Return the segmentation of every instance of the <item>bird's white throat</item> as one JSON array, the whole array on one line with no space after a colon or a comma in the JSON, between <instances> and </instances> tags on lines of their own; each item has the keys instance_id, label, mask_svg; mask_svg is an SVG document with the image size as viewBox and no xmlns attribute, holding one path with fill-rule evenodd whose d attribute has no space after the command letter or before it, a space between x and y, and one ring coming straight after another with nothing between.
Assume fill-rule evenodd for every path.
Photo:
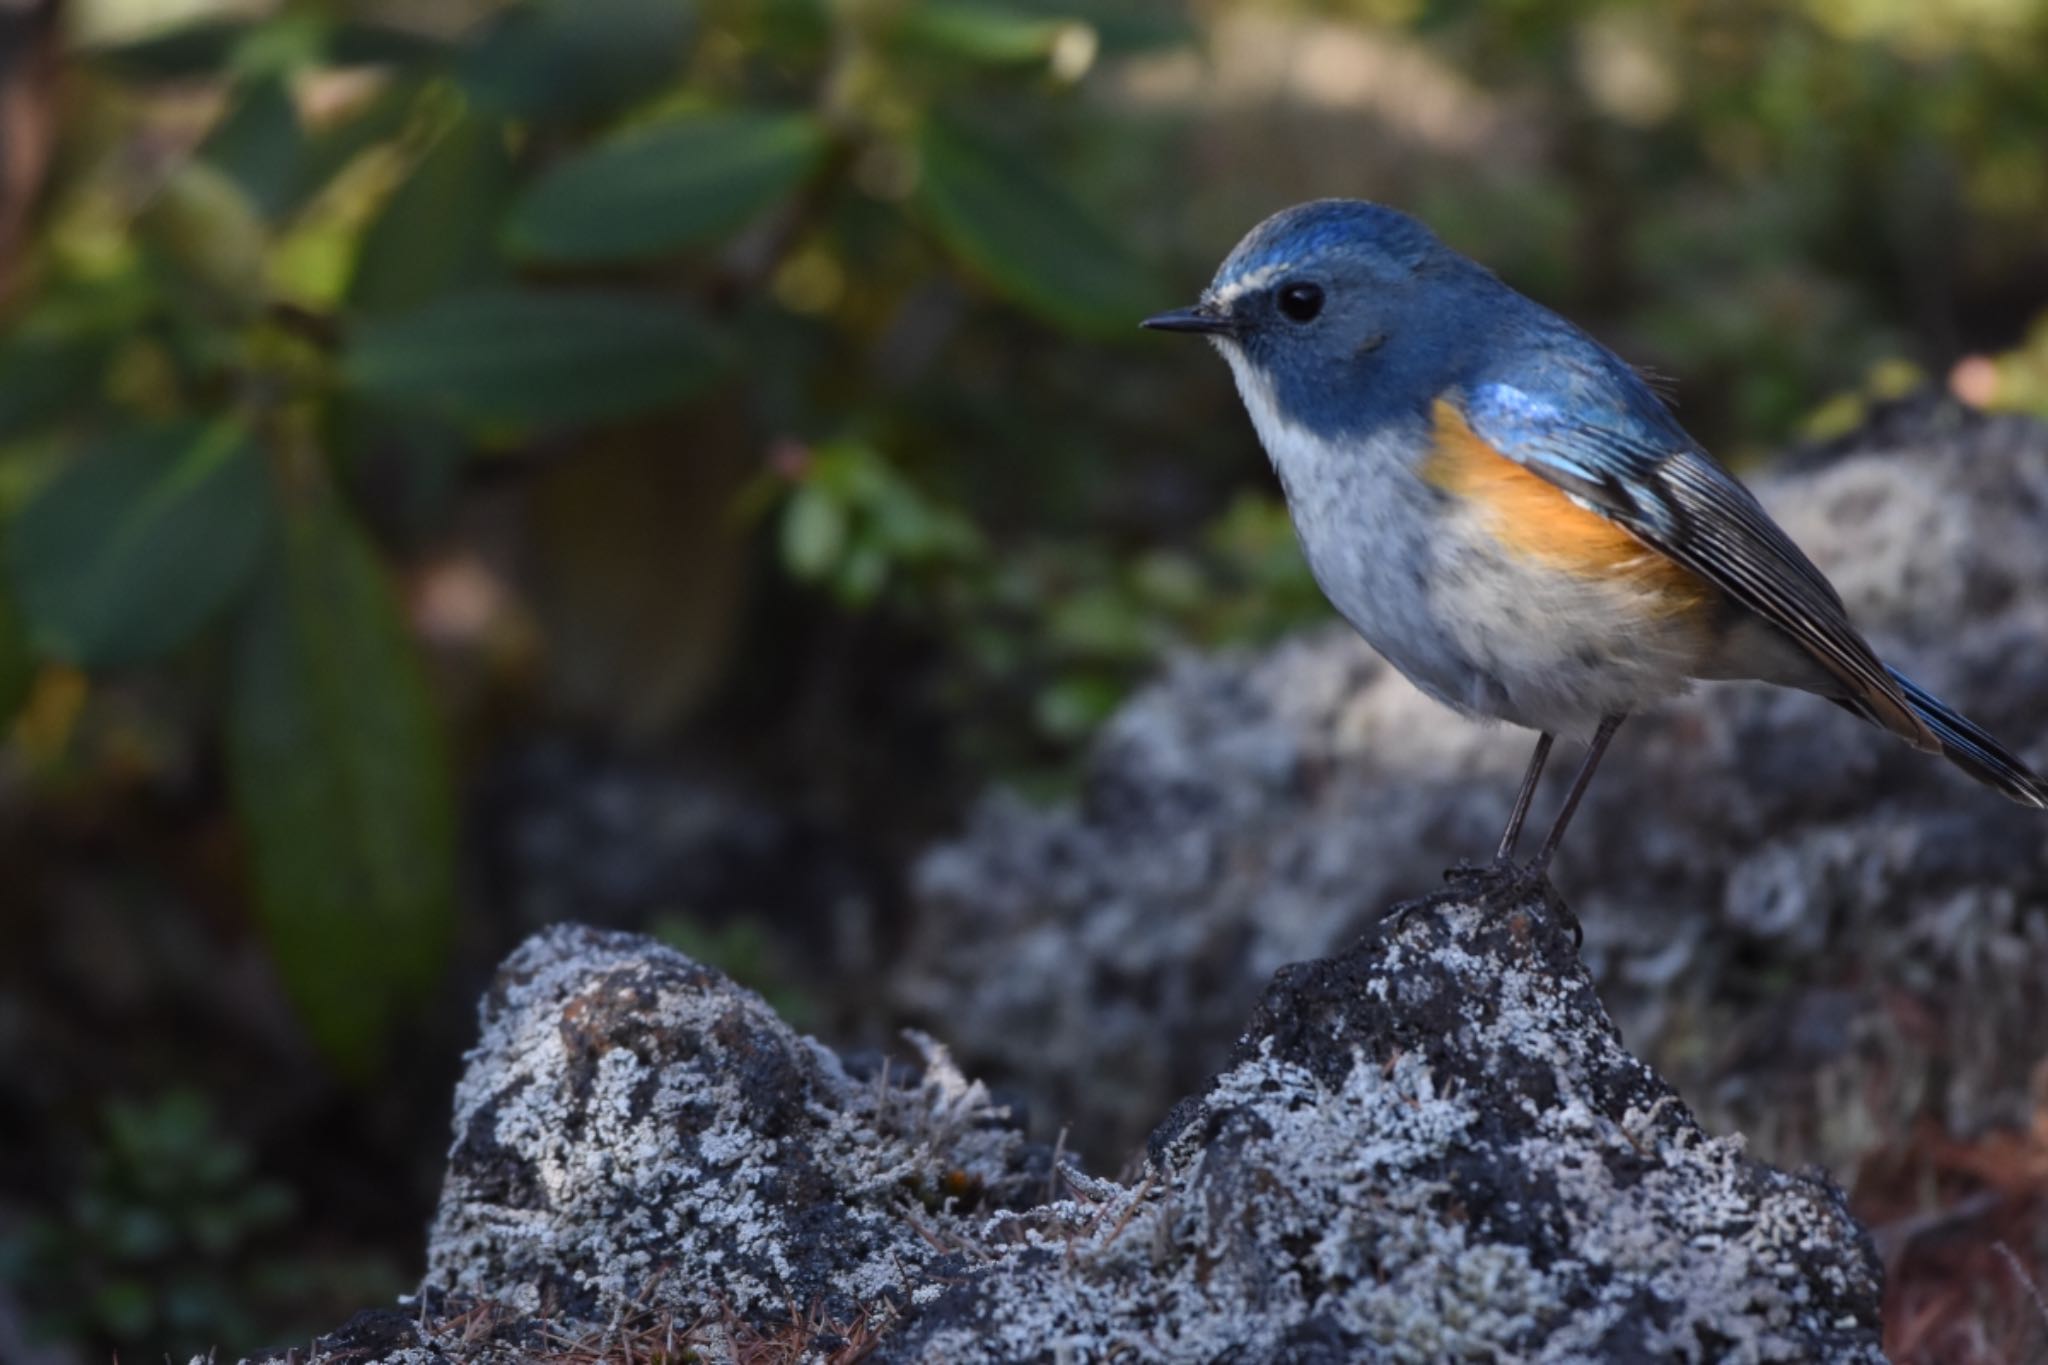
<instances>
[{"instance_id":1,"label":"bird's white throat","mask_svg":"<svg viewBox=\"0 0 2048 1365\"><path fill-rule=\"evenodd\" d=\"M1297 490L1314 481L1317 472L1344 458L1342 450L1284 413L1270 374L1254 362L1241 345L1229 337L1214 337L1213 342L1231 368L1240 396L1262 445L1291 498Z\"/></svg>"}]
</instances>

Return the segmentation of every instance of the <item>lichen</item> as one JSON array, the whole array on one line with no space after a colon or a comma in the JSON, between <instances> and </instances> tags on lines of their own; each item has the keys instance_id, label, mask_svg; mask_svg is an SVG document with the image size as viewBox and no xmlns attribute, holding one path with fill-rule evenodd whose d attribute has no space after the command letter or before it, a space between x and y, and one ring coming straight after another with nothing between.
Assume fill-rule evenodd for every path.
<instances>
[{"instance_id":1,"label":"lichen","mask_svg":"<svg viewBox=\"0 0 2048 1365\"><path fill-rule=\"evenodd\" d=\"M830 1052L786 1027L753 995L650 941L564 928L533 939L506 964L458 1096L455 1150L429 1261L432 1287L595 1322L630 1307L761 1330L806 1314L881 1324L874 1359L945 1362L1139 1358L1459 1359L1876 1360L1878 1268L1832 1185L1754 1164L1737 1141L1708 1138L1665 1084L1623 1048L1572 948L1568 914L1540 893L1505 904L1450 894L1383 925L1342 956L1280 972L1223 1071L1154 1133L1149 1163L1130 1181L1107 1181L1032 1146L933 1038L910 1036L914 1062L857 1078Z\"/></svg>"}]
</instances>

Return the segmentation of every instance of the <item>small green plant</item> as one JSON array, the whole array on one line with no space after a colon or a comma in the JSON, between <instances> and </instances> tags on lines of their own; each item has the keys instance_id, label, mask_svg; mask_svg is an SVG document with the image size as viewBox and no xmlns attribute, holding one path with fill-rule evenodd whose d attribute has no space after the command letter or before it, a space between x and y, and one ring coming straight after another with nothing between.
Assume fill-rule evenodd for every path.
<instances>
[{"instance_id":1,"label":"small green plant","mask_svg":"<svg viewBox=\"0 0 2048 1365\"><path fill-rule=\"evenodd\" d=\"M256 1174L248 1150L220 1131L204 1097L178 1090L151 1102L110 1101L61 1210L26 1221L0 1248L0 1273L33 1314L29 1327L41 1339L102 1343L136 1359L152 1359L168 1351L180 1359L219 1345L252 1345L256 1328L346 1281L350 1289L388 1290L390 1271L321 1265L281 1247L278 1235L294 1216L295 1200L285 1186Z\"/></svg>"}]
</instances>

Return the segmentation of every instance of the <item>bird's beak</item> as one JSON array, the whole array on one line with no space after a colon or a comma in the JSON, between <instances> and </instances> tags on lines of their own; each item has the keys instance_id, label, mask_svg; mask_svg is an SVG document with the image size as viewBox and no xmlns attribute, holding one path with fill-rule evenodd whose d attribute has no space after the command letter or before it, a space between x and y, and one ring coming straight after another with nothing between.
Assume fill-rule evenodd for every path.
<instances>
[{"instance_id":1,"label":"bird's beak","mask_svg":"<svg viewBox=\"0 0 2048 1365\"><path fill-rule=\"evenodd\" d=\"M1230 317L1206 304L1199 304L1193 307L1174 310L1144 319L1140 325L1147 329L1175 332L1230 335L1235 333L1236 326Z\"/></svg>"}]
</instances>

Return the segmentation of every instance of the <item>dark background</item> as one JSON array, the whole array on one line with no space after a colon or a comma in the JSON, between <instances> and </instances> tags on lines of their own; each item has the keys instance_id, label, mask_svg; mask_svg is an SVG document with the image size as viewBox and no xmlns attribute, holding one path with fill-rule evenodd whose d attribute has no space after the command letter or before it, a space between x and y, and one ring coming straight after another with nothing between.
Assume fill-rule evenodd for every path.
<instances>
[{"instance_id":1,"label":"dark background","mask_svg":"<svg viewBox=\"0 0 2048 1365\"><path fill-rule=\"evenodd\" d=\"M473 1000L493 961L535 926L566 916L650 930L760 987L797 1021L846 1046L889 1037L874 977L905 932L902 870L991 781L1057 797L1090 731L1171 649L1262 640L1323 615L1222 367L1194 348L1135 333L1138 316L1190 298L1237 236L1272 209L1319 194L1389 200L1674 383L1681 419L1738 468L1852 427L1870 404L1921 388L2048 415L2048 7L2037 0L1808 0L1796 4L954 0L421 0L400 4L3 0L0 43L0 1356L52 1363L241 1350L323 1328L414 1283Z\"/></svg>"}]
</instances>

